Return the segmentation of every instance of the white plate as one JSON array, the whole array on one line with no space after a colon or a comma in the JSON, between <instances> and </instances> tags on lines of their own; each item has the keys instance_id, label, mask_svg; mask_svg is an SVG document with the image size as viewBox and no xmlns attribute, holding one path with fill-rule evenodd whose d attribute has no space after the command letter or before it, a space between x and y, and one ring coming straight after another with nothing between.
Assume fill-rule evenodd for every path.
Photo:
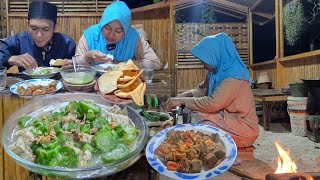
<instances>
[{"instance_id":1,"label":"white plate","mask_svg":"<svg viewBox=\"0 0 320 180\"><path fill-rule=\"evenodd\" d=\"M23 75L24 74L34 79L47 79L51 78L55 75L61 71L61 69L56 67L42 67L40 68L50 69L51 71L51 73L47 74L43 74L33 75L33 72L37 70L35 69L30 69L23 71Z\"/></svg>"},{"instance_id":2,"label":"white plate","mask_svg":"<svg viewBox=\"0 0 320 180\"><path fill-rule=\"evenodd\" d=\"M102 63L104 64L99 64L92 67L95 68L99 74L102 74L106 72L110 69L112 69L117 65L113 64L108 64Z\"/></svg>"},{"instance_id":3,"label":"white plate","mask_svg":"<svg viewBox=\"0 0 320 180\"><path fill-rule=\"evenodd\" d=\"M56 89L55 92L56 92L61 89L62 89L63 85L61 81L50 79L29 79L31 80L26 80L26 82L28 82L34 85L40 85L45 86L49 85L52 81L57 81ZM17 91L17 87L19 86L23 86L25 88L28 86L23 82L19 82L14 84L9 88L10 92L16 95L23 97L33 97L31 96L27 96L19 95L19 93Z\"/></svg>"},{"instance_id":4,"label":"white plate","mask_svg":"<svg viewBox=\"0 0 320 180\"><path fill-rule=\"evenodd\" d=\"M199 124L179 124L174 126L167 128L161 131L151 138L147 145L146 150L146 157L150 165L157 171L162 174L171 178L178 179L189 179L187 180L196 179L196 180L203 179L208 179L219 175L228 170L233 164L237 156L237 148L235 143L231 137L228 134L221 130L212 126ZM222 144L226 153L226 158L217 166L209 170L205 171L203 170L199 173L183 173L175 171L171 171L167 170L167 168L154 152L159 145L166 139L166 133L173 129L178 130L184 130L182 131L189 130L200 131L207 134L218 133Z\"/></svg>"}]
</instances>

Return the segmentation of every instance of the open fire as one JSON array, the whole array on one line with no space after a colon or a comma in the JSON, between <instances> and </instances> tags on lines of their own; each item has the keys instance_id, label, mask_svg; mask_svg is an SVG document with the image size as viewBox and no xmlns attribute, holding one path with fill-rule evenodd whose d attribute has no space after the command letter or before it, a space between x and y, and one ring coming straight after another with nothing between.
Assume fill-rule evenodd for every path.
<instances>
[{"instance_id":1,"label":"open fire","mask_svg":"<svg viewBox=\"0 0 320 180\"><path fill-rule=\"evenodd\" d=\"M290 152L283 149L277 141L275 144L277 148L279 154L278 157L278 162L277 171L276 169L275 174L286 173L294 173L298 171L296 171L297 167L295 163L291 158L290 156Z\"/></svg>"},{"instance_id":2,"label":"open fire","mask_svg":"<svg viewBox=\"0 0 320 180\"><path fill-rule=\"evenodd\" d=\"M266 180L319 180L320 178L320 177L319 173L311 173L297 172L297 167L295 163L291 157L290 158L290 154L289 150L284 150L278 142L274 142L277 148L279 154L278 155L277 168L274 174L269 174L266 176Z\"/></svg>"}]
</instances>

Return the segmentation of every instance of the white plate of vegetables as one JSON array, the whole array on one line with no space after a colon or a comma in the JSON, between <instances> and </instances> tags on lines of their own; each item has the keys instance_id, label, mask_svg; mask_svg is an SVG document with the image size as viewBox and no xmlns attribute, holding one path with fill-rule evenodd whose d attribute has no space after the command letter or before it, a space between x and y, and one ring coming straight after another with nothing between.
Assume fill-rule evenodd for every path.
<instances>
[{"instance_id":1,"label":"white plate of vegetables","mask_svg":"<svg viewBox=\"0 0 320 180\"><path fill-rule=\"evenodd\" d=\"M51 78L55 75L61 71L61 69L56 67L39 67L35 69L30 69L23 71L23 75L24 74L34 79L47 79Z\"/></svg>"}]
</instances>

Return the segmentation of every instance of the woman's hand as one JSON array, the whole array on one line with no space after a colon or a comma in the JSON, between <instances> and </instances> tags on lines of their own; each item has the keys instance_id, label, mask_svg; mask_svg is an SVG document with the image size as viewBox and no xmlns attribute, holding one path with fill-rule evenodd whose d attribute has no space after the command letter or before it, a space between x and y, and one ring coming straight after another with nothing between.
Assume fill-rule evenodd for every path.
<instances>
[{"instance_id":1,"label":"woman's hand","mask_svg":"<svg viewBox=\"0 0 320 180\"><path fill-rule=\"evenodd\" d=\"M164 111L167 112L172 111L172 109L178 106L180 106L184 104L184 100L180 98L169 98L165 103L163 106Z\"/></svg>"},{"instance_id":2,"label":"woman's hand","mask_svg":"<svg viewBox=\"0 0 320 180\"><path fill-rule=\"evenodd\" d=\"M93 50L86 52L85 57L87 61L88 59L90 64L92 61L105 63L106 62L112 61L114 59L110 57L109 58L107 54L105 54L98 50Z\"/></svg>"},{"instance_id":3,"label":"woman's hand","mask_svg":"<svg viewBox=\"0 0 320 180\"><path fill-rule=\"evenodd\" d=\"M30 54L27 53L25 54L15 56L11 56L8 61L9 65L14 65L20 67L22 67L26 69L34 69L38 67L38 65L36 61Z\"/></svg>"}]
</instances>

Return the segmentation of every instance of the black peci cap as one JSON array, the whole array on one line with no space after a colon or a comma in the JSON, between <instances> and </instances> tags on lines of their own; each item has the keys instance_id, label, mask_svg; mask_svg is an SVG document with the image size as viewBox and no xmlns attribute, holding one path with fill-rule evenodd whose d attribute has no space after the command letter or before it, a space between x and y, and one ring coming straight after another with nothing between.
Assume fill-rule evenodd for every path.
<instances>
[{"instance_id":1,"label":"black peci cap","mask_svg":"<svg viewBox=\"0 0 320 180\"><path fill-rule=\"evenodd\" d=\"M55 25L56 24L57 16L57 6L45 1L41 1L37 0L38 1L33 1L29 4L28 19L47 19L53 21Z\"/></svg>"}]
</instances>

